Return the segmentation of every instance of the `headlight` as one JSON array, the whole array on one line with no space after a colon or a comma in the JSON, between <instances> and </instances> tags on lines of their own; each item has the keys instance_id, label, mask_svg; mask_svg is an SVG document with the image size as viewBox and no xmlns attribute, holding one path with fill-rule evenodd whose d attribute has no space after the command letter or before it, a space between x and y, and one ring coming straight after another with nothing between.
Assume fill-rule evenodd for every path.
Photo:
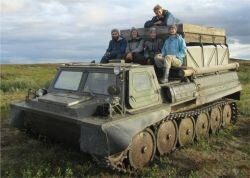
<instances>
[{"instance_id":1,"label":"headlight","mask_svg":"<svg viewBox=\"0 0 250 178\"><path fill-rule=\"evenodd\" d=\"M116 75L120 74L120 69L121 71L120 66L115 66L114 69L114 74Z\"/></svg>"},{"instance_id":2,"label":"headlight","mask_svg":"<svg viewBox=\"0 0 250 178\"><path fill-rule=\"evenodd\" d=\"M38 89L36 92L36 96L38 96L39 97L44 95L47 94L47 90L43 88L44 89Z\"/></svg>"}]
</instances>

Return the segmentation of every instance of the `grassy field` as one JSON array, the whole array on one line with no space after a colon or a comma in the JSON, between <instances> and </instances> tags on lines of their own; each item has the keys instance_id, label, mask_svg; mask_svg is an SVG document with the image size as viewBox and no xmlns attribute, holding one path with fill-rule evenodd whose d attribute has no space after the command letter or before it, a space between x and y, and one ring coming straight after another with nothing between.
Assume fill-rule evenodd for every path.
<instances>
[{"instance_id":1,"label":"grassy field","mask_svg":"<svg viewBox=\"0 0 250 178\"><path fill-rule=\"evenodd\" d=\"M0 85L1 103L0 108L1 106L1 111L6 110L8 110L9 104L9 103L14 101L15 100L20 100L24 98L27 93L28 88L38 89L36 88L48 87L49 84L52 78L57 70L57 65L53 64L40 64L38 65L1 65L1 70L0 77L1 81Z\"/></svg>"},{"instance_id":2,"label":"grassy field","mask_svg":"<svg viewBox=\"0 0 250 178\"><path fill-rule=\"evenodd\" d=\"M133 177L133 175L126 175L117 173L110 170L98 167L92 160L90 156L73 149L62 144L57 144L43 141L28 137L25 133L20 132L14 128L10 128L8 124L8 118L9 104L16 100L23 100L29 88L39 88L43 86L48 86L52 78L56 71L57 65L52 65L1 65L1 84L0 82L1 102L1 177L63 177ZM239 75L243 88L241 99L238 103L240 114L238 122L227 129L221 131L207 140L202 140L191 145L189 147L176 150L171 155L156 159L151 165L139 172L139 176L144 177L188 177L192 178L205 177L250 177L250 61L236 61L240 63Z\"/></svg>"}]
</instances>

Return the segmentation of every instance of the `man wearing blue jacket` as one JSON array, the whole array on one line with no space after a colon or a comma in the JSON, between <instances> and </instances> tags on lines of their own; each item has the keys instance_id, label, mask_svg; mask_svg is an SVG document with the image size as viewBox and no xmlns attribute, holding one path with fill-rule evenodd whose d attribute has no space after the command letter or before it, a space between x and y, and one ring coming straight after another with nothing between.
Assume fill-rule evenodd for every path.
<instances>
[{"instance_id":1,"label":"man wearing blue jacket","mask_svg":"<svg viewBox=\"0 0 250 178\"><path fill-rule=\"evenodd\" d=\"M156 5L153 9L153 10L155 14L155 16L150 20L145 22L144 26L145 28L149 28L153 26L164 26L180 23L180 20L176 18L172 15L172 13L167 10L163 9L160 5Z\"/></svg>"},{"instance_id":2,"label":"man wearing blue jacket","mask_svg":"<svg viewBox=\"0 0 250 178\"><path fill-rule=\"evenodd\" d=\"M179 67L183 65L184 59L186 55L186 45L185 41L182 37L181 35L177 34L177 26L175 25L170 25L169 28L169 33L170 35L166 40L161 51L161 54L157 55L155 58L155 63L158 68L162 68L163 70L163 76L160 80L160 83L164 83L168 82L169 71L171 67L172 66Z\"/></svg>"},{"instance_id":3,"label":"man wearing blue jacket","mask_svg":"<svg viewBox=\"0 0 250 178\"><path fill-rule=\"evenodd\" d=\"M101 63L108 63L110 59L122 59L124 57L127 43L125 39L121 37L120 38L119 30L117 29L113 29L111 32L112 40L110 40L108 48L105 53L100 62Z\"/></svg>"}]
</instances>

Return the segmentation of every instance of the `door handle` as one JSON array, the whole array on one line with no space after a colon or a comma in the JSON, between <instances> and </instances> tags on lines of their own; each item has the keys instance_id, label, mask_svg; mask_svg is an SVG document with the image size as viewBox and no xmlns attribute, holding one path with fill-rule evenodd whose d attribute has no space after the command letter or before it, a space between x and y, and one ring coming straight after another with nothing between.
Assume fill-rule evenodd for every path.
<instances>
[{"instance_id":1,"label":"door handle","mask_svg":"<svg viewBox=\"0 0 250 178\"><path fill-rule=\"evenodd\" d=\"M136 102L136 99L132 96L130 96L130 99L135 102Z\"/></svg>"}]
</instances>

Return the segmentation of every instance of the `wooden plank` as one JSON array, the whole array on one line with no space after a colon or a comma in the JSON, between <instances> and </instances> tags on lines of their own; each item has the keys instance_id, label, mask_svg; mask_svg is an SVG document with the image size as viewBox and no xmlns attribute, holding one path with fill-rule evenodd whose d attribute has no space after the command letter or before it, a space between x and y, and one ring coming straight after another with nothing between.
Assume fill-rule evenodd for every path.
<instances>
[{"instance_id":1,"label":"wooden plank","mask_svg":"<svg viewBox=\"0 0 250 178\"><path fill-rule=\"evenodd\" d=\"M185 39L186 43L202 43L217 44L226 44L226 39L225 37L217 36L202 35L190 34L186 33L188 34L185 34Z\"/></svg>"},{"instance_id":2,"label":"wooden plank","mask_svg":"<svg viewBox=\"0 0 250 178\"><path fill-rule=\"evenodd\" d=\"M182 36L184 36L186 43L201 43L218 44L226 44L226 38L223 36L217 36L203 35L186 33Z\"/></svg>"},{"instance_id":3,"label":"wooden plank","mask_svg":"<svg viewBox=\"0 0 250 178\"><path fill-rule=\"evenodd\" d=\"M214 43L217 44L227 44L226 41L226 37L221 37L219 36L215 38Z\"/></svg>"},{"instance_id":4,"label":"wooden plank","mask_svg":"<svg viewBox=\"0 0 250 178\"><path fill-rule=\"evenodd\" d=\"M198 43L203 42L201 43L220 44L226 44L225 30L221 29L213 28L209 28L195 25L185 24L179 24L178 27L178 33L182 34L186 41L186 43ZM160 38L164 40L169 36L168 27L157 27L156 29L158 38ZM149 40L149 29L147 28L138 28L139 35L145 40ZM124 38L129 39L130 37L130 30L121 30L121 34Z\"/></svg>"},{"instance_id":5,"label":"wooden plank","mask_svg":"<svg viewBox=\"0 0 250 178\"><path fill-rule=\"evenodd\" d=\"M177 24L178 32L179 33L189 33L200 34L218 36L227 36L225 35L225 31L224 29L209 27L200 26L196 25L188 24ZM157 33L158 34L166 35L170 32L168 32L168 27L164 26L159 26L161 27L156 27ZM138 28L139 34L142 36L148 35L149 29L150 28ZM124 35L125 38L128 38L130 33L130 32L129 28L128 30L121 30L121 34Z\"/></svg>"},{"instance_id":6,"label":"wooden plank","mask_svg":"<svg viewBox=\"0 0 250 178\"><path fill-rule=\"evenodd\" d=\"M187 44L188 43L193 43L191 42L196 43L200 43L201 40L199 35L191 34L185 34L184 38Z\"/></svg>"},{"instance_id":7,"label":"wooden plank","mask_svg":"<svg viewBox=\"0 0 250 178\"><path fill-rule=\"evenodd\" d=\"M191 33L202 34L209 35L222 36L226 36L225 31L224 29L217 28L211 27L207 27L201 26L190 24L180 24L176 25L178 26L178 32L183 33Z\"/></svg>"}]
</instances>

